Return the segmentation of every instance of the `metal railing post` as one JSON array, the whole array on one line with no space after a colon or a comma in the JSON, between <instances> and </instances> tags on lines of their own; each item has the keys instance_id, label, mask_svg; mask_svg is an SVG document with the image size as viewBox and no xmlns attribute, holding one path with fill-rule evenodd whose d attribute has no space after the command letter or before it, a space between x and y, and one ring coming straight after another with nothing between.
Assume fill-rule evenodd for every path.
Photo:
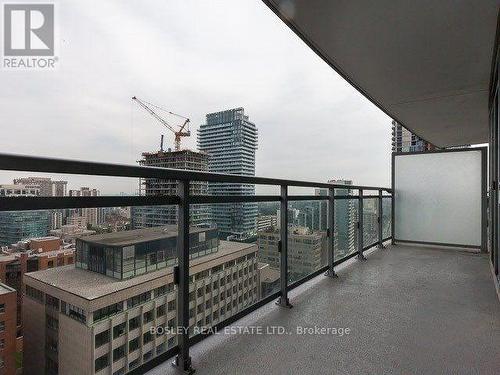
<instances>
[{"instance_id":1,"label":"metal railing post","mask_svg":"<svg viewBox=\"0 0 500 375\"><path fill-rule=\"evenodd\" d=\"M357 225L358 231L358 259L364 260L366 259L363 253L364 242L363 233L363 190L359 188L358 193L358 221Z\"/></svg>"},{"instance_id":2,"label":"metal railing post","mask_svg":"<svg viewBox=\"0 0 500 375\"><path fill-rule=\"evenodd\" d=\"M334 235L335 213L335 207L334 202L335 188L329 188L328 205L328 221L327 219L328 225L327 233L328 241L328 264L329 268L325 274L325 276L336 278L337 276L334 269L334 258L335 254L334 243Z\"/></svg>"},{"instance_id":3,"label":"metal railing post","mask_svg":"<svg viewBox=\"0 0 500 375\"><path fill-rule=\"evenodd\" d=\"M383 244L383 195L383 191L379 189L378 206L378 248L381 249L385 248Z\"/></svg>"},{"instance_id":4,"label":"metal railing post","mask_svg":"<svg viewBox=\"0 0 500 375\"><path fill-rule=\"evenodd\" d=\"M280 253L280 296L276 304L283 307L291 308L292 306L289 301L288 296L288 224L288 185L281 185L280 208L280 240L278 248Z\"/></svg>"},{"instance_id":5,"label":"metal railing post","mask_svg":"<svg viewBox=\"0 0 500 375\"><path fill-rule=\"evenodd\" d=\"M180 180L178 184L178 193L180 200L178 208L178 230L177 247L178 265L174 270L174 280L177 285L177 322L181 329L177 336L179 352L175 359L173 364L182 371L189 374L194 372L189 354L189 215L189 187L190 185L188 180Z\"/></svg>"}]
</instances>

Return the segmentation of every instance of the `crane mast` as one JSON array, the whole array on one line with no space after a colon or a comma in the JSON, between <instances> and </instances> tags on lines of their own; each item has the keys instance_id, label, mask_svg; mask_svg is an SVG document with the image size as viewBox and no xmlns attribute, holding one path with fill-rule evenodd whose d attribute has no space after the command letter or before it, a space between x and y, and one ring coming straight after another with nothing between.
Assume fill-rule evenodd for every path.
<instances>
[{"instance_id":1,"label":"crane mast","mask_svg":"<svg viewBox=\"0 0 500 375\"><path fill-rule=\"evenodd\" d=\"M175 137L175 151L180 151L181 147L181 137L187 137L191 135L189 128L189 124L190 122L189 118L185 117L169 111L166 111L170 114L180 118L184 119L183 125L178 125L179 130L177 130L172 126L164 119L155 112L150 106L153 106L157 108L162 109L161 108L150 103L145 102L133 95L132 100L136 101L140 106L159 122L172 132L174 133ZM163 138L161 143L163 146ZM188 127L186 131L186 127Z\"/></svg>"}]
</instances>

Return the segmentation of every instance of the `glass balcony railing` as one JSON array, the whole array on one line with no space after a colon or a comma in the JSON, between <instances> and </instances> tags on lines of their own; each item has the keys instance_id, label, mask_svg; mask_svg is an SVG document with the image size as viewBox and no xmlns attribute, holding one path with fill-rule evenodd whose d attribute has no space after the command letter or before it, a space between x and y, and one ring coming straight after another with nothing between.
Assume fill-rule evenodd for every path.
<instances>
[{"instance_id":1,"label":"glass balcony railing","mask_svg":"<svg viewBox=\"0 0 500 375\"><path fill-rule=\"evenodd\" d=\"M176 355L178 364L185 369L190 366L189 347L263 305L277 299L280 306L289 306L288 292L309 279L323 273L334 275L334 267L372 247L391 238L391 190L387 188L285 180L161 168L152 168L6 155L0 155L0 169L46 173L121 177L176 181L177 194L162 194L130 196L66 196L58 197L28 196L0 197L0 222L37 228L36 237L51 235L61 239L71 253L71 261L55 262L44 271L27 274L24 278L26 296L31 303L50 304L50 320L56 328L60 313L72 317L89 336L85 341L93 344L90 360L93 373L124 373L140 368L144 369ZM279 194L269 195L236 194L236 188L225 194L207 195L208 189L193 192L190 183L205 183L245 184L246 188L258 185L273 185L280 189ZM106 215L111 218L106 226L79 226L77 213L83 211L90 217ZM61 217L72 217L73 225L49 231L50 222ZM316 189L315 194L291 195L288 190L293 187ZM1 225L0 236L8 243L9 225ZM51 353L52 366L57 366L57 355ZM30 333L25 331L25 340L30 341Z\"/></svg>"}]
</instances>

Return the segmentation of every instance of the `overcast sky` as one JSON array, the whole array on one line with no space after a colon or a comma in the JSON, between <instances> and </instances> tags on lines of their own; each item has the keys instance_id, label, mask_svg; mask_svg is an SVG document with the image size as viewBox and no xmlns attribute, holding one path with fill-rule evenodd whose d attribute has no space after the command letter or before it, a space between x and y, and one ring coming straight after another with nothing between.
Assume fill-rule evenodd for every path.
<instances>
[{"instance_id":1,"label":"overcast sky","mask_svg":"<svg viewBox=\"0 0 500 375\"><path fill-rule=\"evenodd\" d=\"M102 1L56 2L56 21L59 31L59 68L53 71L0 71L0 121L2 125L0 152L120 163L135 164L143 151L152 151L158 149L160 133L165 133L167 146L173 144L173 136L130 99L134 95L191 118L192 130L198 129L206 113L242 106L260 131L256 170L258 176L324 181L333 178L351 179L357 184L390 186L391 120L348 84L318 57L259 0L194 1L189 0L123 1ZM73 177L66 176L72 189L84 184L99 188L104 193L134 192L138 184L132 179ZM27 174L3 172L0 183L9 183L14 176ZM183 145L195 150L196 139L194 131L190 139L184 138Z\"/></svg>"}]
</instances>

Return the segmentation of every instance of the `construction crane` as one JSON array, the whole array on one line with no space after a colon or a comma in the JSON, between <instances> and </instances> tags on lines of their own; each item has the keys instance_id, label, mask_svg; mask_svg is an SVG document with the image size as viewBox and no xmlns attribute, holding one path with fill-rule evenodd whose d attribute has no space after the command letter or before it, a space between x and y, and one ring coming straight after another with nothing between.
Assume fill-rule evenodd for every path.
<instances>
[{"instance_id":1,"label":"construction crane","mask_svg":"<svg viewBox=\"0 0 500 375\"><path fill-rule=\"evenodd\" d=\"M190 119L188 118L164 109L156 105L147 102L140 99L135 96L131 99L135 101L158 121L167 128L174 133L175 137L175 151L180 151L181 147L181 137L189 137L191 134L189 128ZM155 112L151 107L164 111L185 121L180 125L176 125L179 129L178 131L172 126L164 119ZM161 146L162 151L163 149L163 137L162 135Z\"/></svg>"}]
</instances>

